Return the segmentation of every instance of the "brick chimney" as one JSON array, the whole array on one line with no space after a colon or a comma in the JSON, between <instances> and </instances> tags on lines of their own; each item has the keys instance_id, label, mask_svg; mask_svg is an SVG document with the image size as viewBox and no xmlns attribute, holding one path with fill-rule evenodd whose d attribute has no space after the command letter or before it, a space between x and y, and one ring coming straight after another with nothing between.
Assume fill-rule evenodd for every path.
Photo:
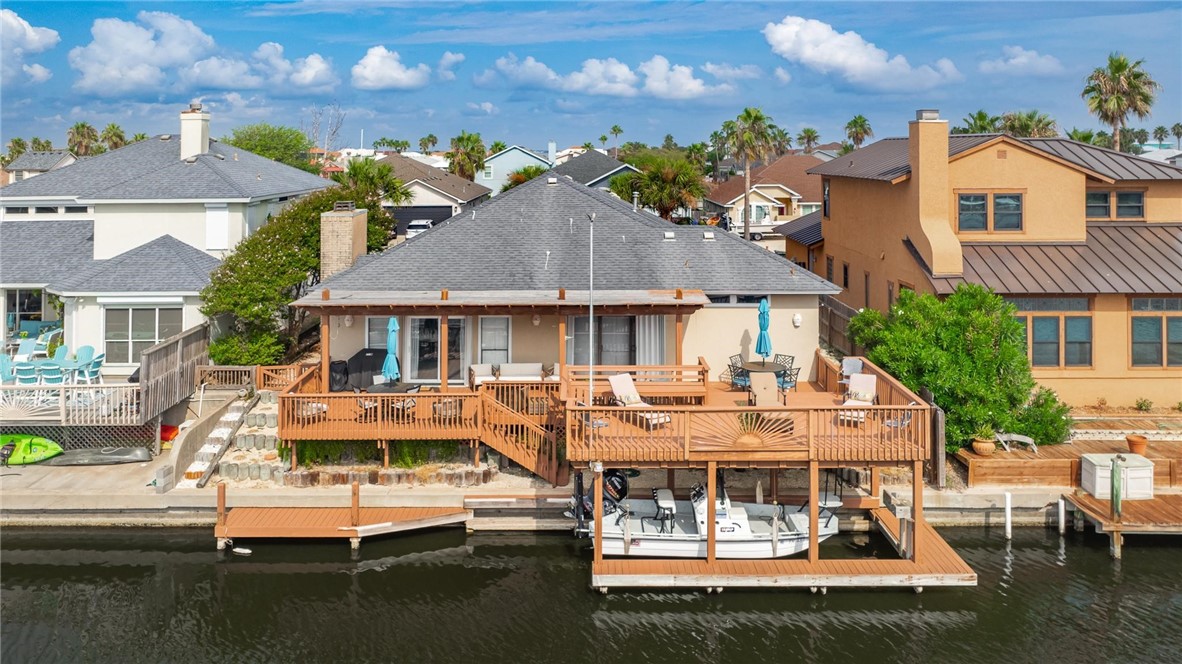
<instances>
[{"instance_id":1,"label":"brick chimney","mask_svg":"<svg viewBox=\"0 0 1182 664\"><path fill-rule=\"evenodd\" d=\"M960 244L953 231L950 207L951 195L949 188L949 122L940 118L938 110L922 109L916 112L916 120L909 122L909 160L911 172L909 185L920 228L922 237L912 237L912 241L923 256L935 275L960 275L963 269L963 258Z\"/></svg>"},{"instance_id":2,"label":"brick chimney","mask_svg":"<svg viewBox=\"0 0 1182 664\"><path fill-rule=\"evenodd\" d=\"M320 233L321 243L320 255L321 259L320 278L324 280L352 266L356 259L366 251L367 229L367 209L356 209L352 201L336 202L334 210L321 213Z\"/></svg>"},{"instance_id":3,"label":"brick chimney","mask_svg":"<svg viewBox=\"0 0 1182 664\"><path fill-rule=\"evenodd\" d=\"M202 104L194 102L190 104L189 109L180 112L180 143L181 153L179 157L183 160L209 152L210 136L209 124L210 114L202 110Z\"/></svg>"}]
</instances>

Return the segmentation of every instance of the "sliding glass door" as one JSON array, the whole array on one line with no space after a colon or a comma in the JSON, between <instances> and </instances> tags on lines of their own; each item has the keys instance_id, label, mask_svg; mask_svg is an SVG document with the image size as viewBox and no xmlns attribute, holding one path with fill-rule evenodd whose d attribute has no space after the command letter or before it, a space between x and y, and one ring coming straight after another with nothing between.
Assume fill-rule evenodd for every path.
<instances>
[{"instance_id":1,"label":"sliding glass door","mask_svg":"<svg viewBox=\"0 0 1182 664\"><path fill-rule=\"evenodd\" d=\"M595 364L622 365L634 365L636 360L636 345L635 316L596 316L595 345ZM572 331L572 342L568 347L568 362L577 365L591 364L591 336L588 316L572 317L569 324Z\"/></svg>"},{"instance_id":2,"label":"sliding glass door","mask_svg":"<svg viewBox=\"0 0 1182 664\"><path fill-rule=\"evenodd\" d=\"M406 345L406 380L414 382L432 382L440 380L439 353L440 319L433 317L410 317L407 331L408 341ZM449 382L457 382L462 380L466 366L466 318L448 318L448 341L447 346L448 378Z\"/></svg>"}]
</instances>

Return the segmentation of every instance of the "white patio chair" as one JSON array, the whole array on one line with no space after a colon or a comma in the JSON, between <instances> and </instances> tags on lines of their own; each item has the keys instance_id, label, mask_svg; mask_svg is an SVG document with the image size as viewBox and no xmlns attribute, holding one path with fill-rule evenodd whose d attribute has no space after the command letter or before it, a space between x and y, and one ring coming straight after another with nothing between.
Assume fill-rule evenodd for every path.
<instances>
[{"instance_id":1,"label":"white patio chair","mask_svg":"<svg viewBox=\"0 0 1182 664\"><path fill-rule=\"evenodd\" d=\"M671 416L667 413L659 412L645 412L639 409L652 408L651 405L641 399L630 374L624 373L612 376L608 379L616 402L623 407L637 409L636 413L645 423L647 428L651 429L672 422Z\"/></svg>"},{"instance_id":2,"label":"white patio chair","mask_svg":"<svg viewBox=\"0 0 1182 664\"><path fill-rule=\"evenodd\" d=\"M854 373L850 376L849 386L843 406L872 406L876 398L877 377L871 374ZM839 424L847 423L860 425L865 421L867 410L857 409L859 410L838 411L838 420Z\"/></svg>"}]
</instances>

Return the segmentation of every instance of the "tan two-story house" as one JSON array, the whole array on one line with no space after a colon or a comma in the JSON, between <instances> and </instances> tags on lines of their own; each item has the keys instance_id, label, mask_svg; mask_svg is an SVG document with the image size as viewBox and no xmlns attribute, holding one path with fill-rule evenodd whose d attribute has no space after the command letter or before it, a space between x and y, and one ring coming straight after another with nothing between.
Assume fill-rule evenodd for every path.
<instances>
[{"instance_id":1,"label":"tan two-story house","mask_svg":"<svg viewBox=\"0 0 1182 664\"><path fill-rule=\"evenodd\" d=\"M1182 168L1061 138L1033 139L994 134L949 136L948 125L935 111L923 110L910 125L908 138L888 138L809 170L823 177L822 229L824 258L813 269L844 289L839 298L851 306L887 309L901 289L945 295L964 282L985 285L1014 303L1026 330L1028 352L1036 379L1073 404L1092 404L1103 398L1109 405L1130 405L1142 397L1164 407L1182 402Z\"/></svg>"}]
</instances>

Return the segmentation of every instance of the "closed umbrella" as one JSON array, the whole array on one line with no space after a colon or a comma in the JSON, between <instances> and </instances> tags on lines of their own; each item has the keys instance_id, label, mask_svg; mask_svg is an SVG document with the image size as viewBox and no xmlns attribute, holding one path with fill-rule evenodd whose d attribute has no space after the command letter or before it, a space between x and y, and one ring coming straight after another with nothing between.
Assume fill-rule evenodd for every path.
<instances>
[{"instance_id":1,"label":"closed umbrella","mask_svg":"<svg viewBox=\"0 0 1182 664\"><path fill-rule=\"evenodd\" d=\"M391 316L388 321L387 354L382 367L382 376L389 382L396 382L400 377L399 365L396 357L397 341L397 336L399 329L397 317Z\"/></svg>"},{"instance_id":2,"label":"closed umbrella","mask_svg":"<svg viewBox=\"0 0 1182 664\"><path fill-rule=\"evenodd\" d=\"M768 356L772 355L772 348L770 336L768 331L770 323L770 306L766 297L760 301L758 312L759 332L755 348L756 354L763 357L765 363Z\"/></svg>"}]
</instances>

